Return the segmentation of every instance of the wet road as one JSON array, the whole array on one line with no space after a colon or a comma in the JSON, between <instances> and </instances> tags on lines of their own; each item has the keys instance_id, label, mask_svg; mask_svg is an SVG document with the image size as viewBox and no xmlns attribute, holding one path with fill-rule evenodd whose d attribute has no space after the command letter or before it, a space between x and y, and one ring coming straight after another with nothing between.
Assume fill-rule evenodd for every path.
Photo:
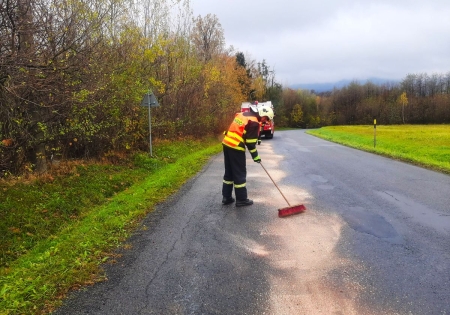
<instances>
[{"instance_id":1,"label":"wet road","mask_svg":"<svg viewBox=\"0 0 450 315\"><path fill-rule=\"evenodd\" d=\"M174 196L146 218L142 228L128 242L131 246L116 263L105 267L109 280L73 294L56 314L450 314L450 177L403 163L338 145L311 136L299 131L278 131L272 140L264 141L258 148L264 165L292 205L302 203L308 208L307 213L281 218L277 218L277 209L288 205L259 164L253 163L248 155L248 191L255 204L245 208L221 205L221 179L223 171L222 155L215 156L206 167Z\"/></svg>"}]
</instances>

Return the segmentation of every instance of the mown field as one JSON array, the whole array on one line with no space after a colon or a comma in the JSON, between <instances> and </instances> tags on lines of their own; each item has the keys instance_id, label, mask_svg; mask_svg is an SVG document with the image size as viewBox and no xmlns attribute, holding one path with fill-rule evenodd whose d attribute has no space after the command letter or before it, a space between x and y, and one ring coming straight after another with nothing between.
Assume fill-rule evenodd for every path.
<instances>
[{"instance_id":1,"label":"mown field","mask_svg":"<svg viewBox=\"0 0 450 315\"><path fill-rule=\"evenodd\" d=\"M373 125L360 125L356 126L332 126L306 131L310 134L334 142L355 148L389 157L407 162L444 173L450 174L450 125L377 125L375 129Z\"/></svg>"}]
</instances>

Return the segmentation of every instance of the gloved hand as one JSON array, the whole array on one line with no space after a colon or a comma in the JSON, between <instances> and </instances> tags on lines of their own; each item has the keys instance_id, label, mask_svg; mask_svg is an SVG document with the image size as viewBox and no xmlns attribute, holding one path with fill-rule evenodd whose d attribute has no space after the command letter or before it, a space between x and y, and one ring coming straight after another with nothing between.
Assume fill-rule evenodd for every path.
<instances>
[{"instance_id":1,"label":"gloved hand","mask_svg":"<svg viewBox=\"0 0 450 315\"><path fill-rule=\"evenodd\" d=\"M261 140L258 140L257 143L259 146L261 144Z\"/></svg>"},{"instance_id":2,"label":"gloved hand","mask_svg":"<svg viewBox=\"0 0 450 315\"><path fill-rule=\"evenodd\" d=\"M261 158L258 157L254 159L254 162L259 163L261 163Z\"/></svg>"}]
</instances>

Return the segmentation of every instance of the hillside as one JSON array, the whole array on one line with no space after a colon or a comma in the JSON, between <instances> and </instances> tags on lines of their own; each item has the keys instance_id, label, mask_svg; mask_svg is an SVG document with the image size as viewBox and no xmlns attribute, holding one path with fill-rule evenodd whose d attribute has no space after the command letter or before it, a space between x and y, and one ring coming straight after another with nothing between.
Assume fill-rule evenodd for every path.
<instances>
[{"instance_id":1,"label":"hillside","mask_svg":"<svg viewBox=\"0 0 450 315\"><path fill-rule=\"evenodd\" d=\"M348 85L352 82L358 82L359 84L363 84L367 82L372 82L373 84L380 85L388 83L396 84L400 82L397 80L393 80L378 78L370 78L364 81L355 79L351 80L342 80L334 82L320 83L295 84L288 86L295 90L299 89L308 90L313 90L319 93L324 92L331 91L335 88L340 89Z\"/></svg>"}]
</instances>

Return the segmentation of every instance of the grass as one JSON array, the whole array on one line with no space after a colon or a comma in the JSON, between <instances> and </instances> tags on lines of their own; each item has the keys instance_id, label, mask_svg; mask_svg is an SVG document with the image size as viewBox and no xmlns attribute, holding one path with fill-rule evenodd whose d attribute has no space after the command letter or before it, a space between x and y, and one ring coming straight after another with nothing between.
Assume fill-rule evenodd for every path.
<instances>
[{"instance_id":1,"label":"grass","mask_svg":"<svg viewBox=\"0 0 450 315\"><path fill-rule=\"evenodd\" d=\"M105 163L70 164L62 174L54 174L28 180L0 181L0 230L1 234L0 279L0 314L43 314L48 313L60 304L67 292L74 288L102 280L101 264L114 257L114 252L133 231L144 216L153 210L156 204L162 202L202 168L212 155L220 152L221 147L216 138L201 141L187 140L176 142L155 142L153 159L146 154L139 154L119 165L112 165Z\"/></svg>"},{"instance_id":2,"label":"grass","mask_svg":"<svg viewBox=\"0 0 450 315\"><path fill-rule=\"evenodd\" d=\"M389 125L391 126L377 125L375 134L373 125L361 125L359 126L331 126L307 131L306 133L334 142L362 150L378 154L414 164L423 167L445 173L450 174L450 125Z\"/></svg>"}]
</instances>

